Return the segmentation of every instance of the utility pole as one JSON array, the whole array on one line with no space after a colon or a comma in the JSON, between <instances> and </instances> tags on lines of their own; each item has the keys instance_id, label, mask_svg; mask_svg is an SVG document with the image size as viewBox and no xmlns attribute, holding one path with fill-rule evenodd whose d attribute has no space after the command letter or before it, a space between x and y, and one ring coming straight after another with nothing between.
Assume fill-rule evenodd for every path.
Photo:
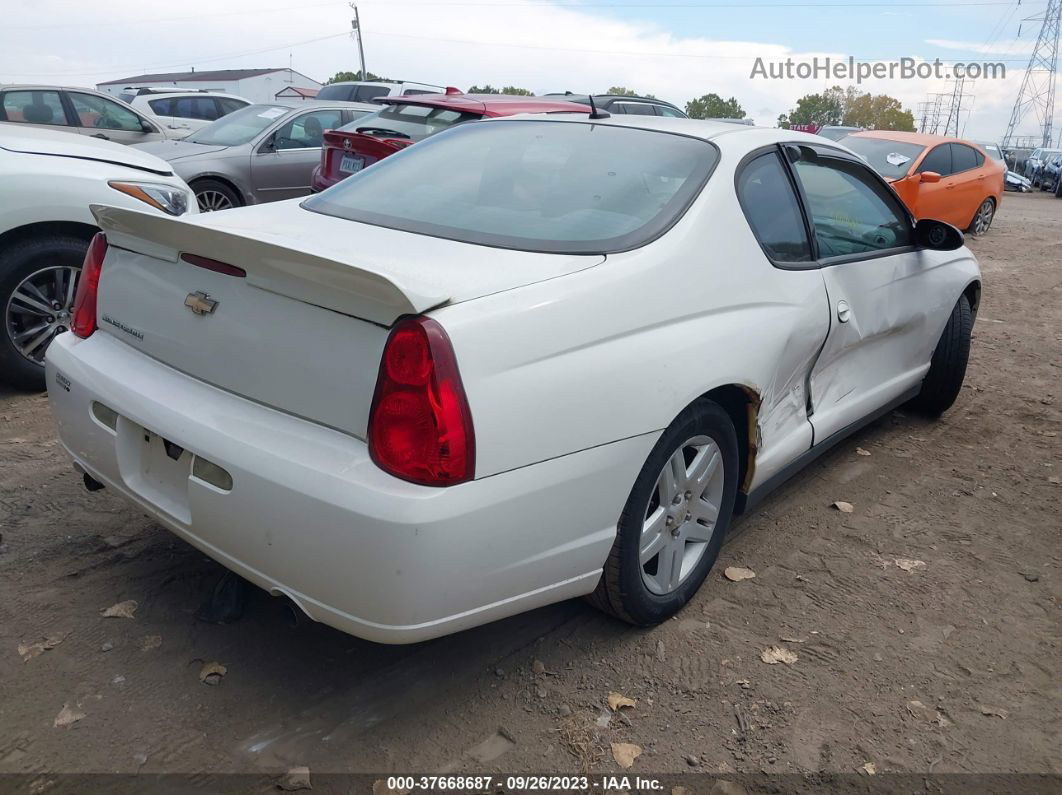
<instances>
[{"instance_id":1,"label":"utility pole","mask_svg":"<svg viewBox=\"0 0 1062 795\"><path fill-rule=\"evenodd\" d=\"M367 80L367 75L362 37L362 32L360 26L360 20L357 7L354 3L349 3L350 6L353 11L354 17L351 21L353 34L356 38L359 54L361 70L361 80Z\"/></svg>"},{"instance_id":2,"label":"utility pole","mask_svg":"<svg viewBox=\"0 0 1062 795\"><path fill-rule=\"evenodd\" d=\"M1042 16L1037 15L1022 21L1043 21L1036 45L1032 52L1002 143L1003 148L1011 146L1017 127L1031 106L1034 111L1040 126L1040 146L1050 147L1053 140L1053 118L1055 106L1056 79L1060 32L1062 28L1062 0L1048 0L1048 7Z\"/></svg>"}]
</instances>

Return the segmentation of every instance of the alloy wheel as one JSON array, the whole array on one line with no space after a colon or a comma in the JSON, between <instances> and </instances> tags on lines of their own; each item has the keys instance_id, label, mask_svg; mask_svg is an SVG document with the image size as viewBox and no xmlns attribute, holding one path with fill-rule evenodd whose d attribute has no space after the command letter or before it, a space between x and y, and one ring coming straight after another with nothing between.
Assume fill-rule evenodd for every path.
<instances>
[{"instance_id":1,"label":"alloy wheel","mask_svg":"<svg viewBox=\"0 0 1062 795\"><path fill-rule=\"evenodd\" d=\"M994 206L991 200L986 199L979 208L975 220L973 227L974 234L978 235L986 233L990 227L993 219L994 211Z\"/></svg>"},{"instance_id":2,"label":"alloy wheel","mask_svg":"<svg viewBox=\"0 0 1062 795\"><path fill-rule=\"evenodd\" d=\"M233 208L234 205L230 198L220 191L206 189L196 193L196 197L200 212L209 212Z\"/></svg>"},{"instance_id":3,"label":"alloy wheel","mask_svg":"<svg viewBox=\"0 0 1062 795\"><path fill-rule=\"evenodd\" d=\"M663 467L649 500L639 544L639 559L644 586L653 594L666 595L678 588L696 568L714 534L723 497L724 469L721 449L712 438L703 435L691 438L678 447Z\"/></svg>"},{"instance_id":4,"label":"alloy wheel","mask_svg":"<svg viewBox=\"0 0 1062 795\"><path fill-rule=\"evenodd\" d=\"M27 359L37 364L43 364L46 349L54 337L69 329L80 268L65 266L53 266L41 269L31 274L18 284L8 300L5 312L5 329L15 348Z\"/></svg>"}]
</instances>

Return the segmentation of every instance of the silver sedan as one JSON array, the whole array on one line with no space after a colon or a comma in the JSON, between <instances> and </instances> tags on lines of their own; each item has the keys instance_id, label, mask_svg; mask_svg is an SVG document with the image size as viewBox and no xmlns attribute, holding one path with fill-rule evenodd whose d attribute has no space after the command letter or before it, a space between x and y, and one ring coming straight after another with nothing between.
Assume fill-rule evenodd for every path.
<instances>
[{"instance_id":1,"label":"silver sedan","mask_svg":"<svg viewBox=\"0 0 1062 795\"><path fill-rule=\"evenodd\" d=\"M337 128L378 109L377 105L349 102L298 101L251 105L217 120L184 139L142 144L137 147L169 161L174 169L194 190L201 211L212 211L309 195L312 170L319 163L323 132Z\"/></svg>"}]
</instances>

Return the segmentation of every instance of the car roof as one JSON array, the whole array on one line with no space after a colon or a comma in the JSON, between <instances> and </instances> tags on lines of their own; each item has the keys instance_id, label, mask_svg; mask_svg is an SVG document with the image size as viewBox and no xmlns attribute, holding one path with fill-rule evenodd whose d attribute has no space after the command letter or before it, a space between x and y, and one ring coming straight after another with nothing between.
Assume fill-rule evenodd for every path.
<instances>
[{"instance_id":1,"label":"car roof","mask_svg":"<svg viewBox=\"0 0 1062 795\"><path fill-rule=\"evenodd\" d=\"M310 109L317 108L345 108L375 111L379 109L379 105L370 103L336 100L305 100L284 98L262 103L256 103L245 107L284 107L294 110L306 108Z\"/></svg>"},{"instance_id":2,"label":"car roof","mask_svg":"<svg viewBox=\"0 0 1062 795\"><path fill-rule=\"evenodd\" d=\"M952 136L944 136L913 132L874 130L868 130L852 134L855 136L889 140L919 145L927 147L946 142L951 142L978 145L973 141Z\"/></svg>"},{"instance_id":3,"label":"car roof","mask_svg":"<svg viewBox=\"0 0 1062 795\"><path fill-rule=\"evenodd\" d=\"M565 123L574 122L628 127L656 132L678 134L699 138L719 144L721 148L749 150L776 143L793 142L821 146L837 145L836 143L817 135L774 127L760 127L726 122L673 117L615 114L602 119L590 119L586 113L554 113L549 115L541 114L526 114L486 120L492 123L503 123L510 120L538 120ZM851 151L843 147L837 147L845 151Z\"/></svg>"},{"instance_id":4,"label":"car roof","mask_svg":"<svg viewBox=\"0 0 1062 795\"><path fill-rule=\"evenodd\" d=\"M559 112L586 112L586 106L573 102L544 97L496 94L423 94L422 95L383 97L376 99L377 103L391 105L402 104L446 108L462 111L482 113L488 111L504 110L505 115L528 113Z\"/></svg>"}]
</instances>

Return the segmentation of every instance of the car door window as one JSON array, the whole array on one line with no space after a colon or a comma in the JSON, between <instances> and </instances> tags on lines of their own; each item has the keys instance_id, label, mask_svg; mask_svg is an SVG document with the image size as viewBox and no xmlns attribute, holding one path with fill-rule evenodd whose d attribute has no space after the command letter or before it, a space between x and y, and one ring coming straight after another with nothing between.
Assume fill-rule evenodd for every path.
<instances>
[{"instance_id":1,"label":"car door window","mask_svg":"<svg viewBox=\"0 0 1062 795\"><path fill-rule=\"evenodd\" d=\"M274 141L276 150L316 148L321 148L324 130L339 128L342 124L342 115L340 109L315 111L298 116L284 125L277 131Z\"/></svg>"},{"instance_id":2,"label":"car door window","mask_svg":"<svg viewBox=\"0 0 1062 795\"><path fill-rule=\"evenodd\" d=\"M746 165L739 176L738 185L739 200L755 236L771 259L781 262L807 262L811 260L811 251L803 216L794 190L778 153L773 151L757 157Z\"/></svg>"},{"instance_id":3,"label":"car door window","mask_svg":"<svg viewBox=\"0 0 1062 795\"><path fill-rule=\"evenodd\" d=\"M943 144L935 147L924 158L918 169L919 173L926 172L934 172L939 173L942 177L947 176L953 173L951 147L947 144Z\"/></svg>"},{"instance_id":4,"label":"car door window","mask_svg":"<svg viewBox=\"0 0 1062 795\"><path fill-rule=\"evenodd\" d=\"M23 123L57 125L67 126L67 120L58 91L6 91L0 103L0 120Z\"/></svg>"},{"instance_id":5,"label":"car door window","mask_svg":"<svg viewBox=\"0 0 1062 795\"><path fill-rule=\"evenodd\" d=\"M656 106L656 109L659 115L667 117L680 118L686 118L685 115L676 109L665 106Z\"/></svg>"},{"instance_id":6,"label":"car door window","mask_svg":"<svg viewBox=\"0 0 1062 795\"><path fill-rule=\"evenodd\" d=\"M952 173L958 173L976 168L984 161L975 150L970 147L960 144L950 144L952 160Z\"/></svg>"},{"instance_id":7,"label":"car door window","mask_svg":"<svg viewBox=\"0 0 1062 795\"><path fill-rule=\"evenodd\" d=\"M91 95L74 92L68 92L81 127L100 129L142 132L142 121L134 112L111 100Z\"/></svg>"},{"instance_id":8,"label":"car door window","mask_svg":"<svg viewBox=\"0 0 1062 795\"><path fill-rule=\"evenodd\" d=\"M179 118L207 121L212 121L218 118L216 106L212 97L202 96L200 97L180 97L174 100L174 107L172 115Z\"/></svg>"},{"instance_id":9,"label":"car door window","mask_svg":"<svg viewBox=\"0 0 1062 795\"><path fill-rule=\"evenodd\" d=\"M867 254L911 245L911 227L907 216L886 186L864 166L844 159L820 155L814 159L802 158L794 166L802 187L811 218L820 259Z\"/></svg>"},{"instance_id":10,"label":"car door window","mask_svg":"<svg viewBox=\"0 0 1062 795\"><path fill-rule=\"evenodd\" d=\"M619 102L614 102L610 108L611 112L619 112L631 115L656 115L654 108L651 104L645 103Z\"/></svg>"}]
</instances>

